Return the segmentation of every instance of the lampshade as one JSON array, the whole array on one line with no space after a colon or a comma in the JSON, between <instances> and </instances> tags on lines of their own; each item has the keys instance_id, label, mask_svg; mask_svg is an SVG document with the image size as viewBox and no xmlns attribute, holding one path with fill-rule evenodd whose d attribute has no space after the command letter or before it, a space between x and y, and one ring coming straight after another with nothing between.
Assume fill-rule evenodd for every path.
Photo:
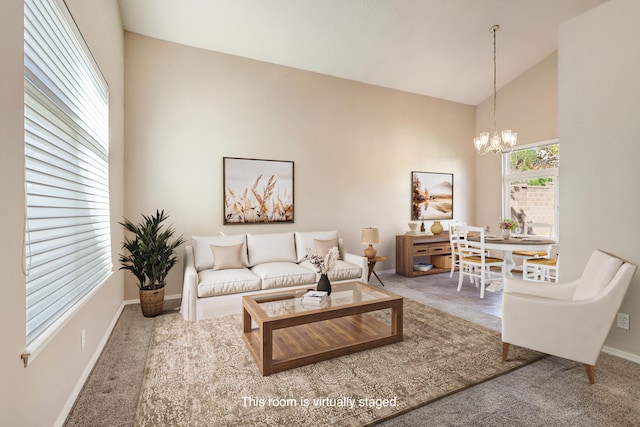
<instances>
[{"instance_id":1,"label":"lampshade","mask_svg":"<svg viewBox=\"0 0 640 427\"><path fill-rule=\"evenodd\" d=\"M377 251L371 244L379 242L379 232L377 228L373 228L364 228L362 231L361 243L370 245L364 251L366 257L370 259L374 259L376 257Z\"/></svg>"},{"instance_id":2,"label":"lampshade","mask_svg":"<svg viewBox=\"0 0 640 427\"><path fill-rule=\"evenodd\" d=\"M380 243L379 242L379 230L376 228L364 228L362 231L361 243L366 244Z\"/></svg>"}]
</instances>

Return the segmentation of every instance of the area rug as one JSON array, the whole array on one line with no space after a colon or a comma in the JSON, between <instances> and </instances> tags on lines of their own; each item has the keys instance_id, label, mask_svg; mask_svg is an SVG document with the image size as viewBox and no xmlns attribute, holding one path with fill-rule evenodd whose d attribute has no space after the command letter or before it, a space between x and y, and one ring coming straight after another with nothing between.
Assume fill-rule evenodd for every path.
<instances>
[{"instance_id":1,"label":"area rug","mask_svg":"<svg viewBox=\"0 0 640 427\"><path fill-rule=\"evenodd\" d=\"M319 426L356 426L371 425L518 368L541 358L543 354L516 347L511 348L509 362L501 363L501 336L496 332L405 298L404 303L404 341L263 377L241 338L241 319L239 315L187 323L178 313L158 317L151 341L136 417L136 426L231 426L235 425L274 426L304 425Z\"/></svg>"}]
</instances>

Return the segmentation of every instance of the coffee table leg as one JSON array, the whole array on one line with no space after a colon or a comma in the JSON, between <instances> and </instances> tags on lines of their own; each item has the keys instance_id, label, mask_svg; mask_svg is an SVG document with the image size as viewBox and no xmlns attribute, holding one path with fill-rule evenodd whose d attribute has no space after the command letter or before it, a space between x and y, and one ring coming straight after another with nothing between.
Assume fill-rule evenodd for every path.
<instances>
[{"instance_id":1,"label":"coffee table leg","mask_svg":"<svg viewBox=\"0 0 640 427\"><path fill-rule=\"evenodd\" d=\"M243 307L243 314L242 318L243 332L247 333L252 331L251 317L247 310Z\"/></svg>"},{"instance_id":2,"label":"coffee table leg","mask_svg":"<svg viewBox=\"0 0 640 427\"><path fill-rule=\"evenodd\" d=\"M260 349L261 353L260 357L261 361L260 371L263 376L273 373L273 331L270 323L262 324Z\"/></svg>"},{"instance_id":3,"label":"coffee table leg","mask_svg":"<svg viewBox=\"0 0 640 427\"><path fill-rule=\"evenodd\" d=\"M403 338L403 306L401 301L399 304L392 308L391 325L392 335L399 337L400 342Z\"/></svg>"}]
</instances>

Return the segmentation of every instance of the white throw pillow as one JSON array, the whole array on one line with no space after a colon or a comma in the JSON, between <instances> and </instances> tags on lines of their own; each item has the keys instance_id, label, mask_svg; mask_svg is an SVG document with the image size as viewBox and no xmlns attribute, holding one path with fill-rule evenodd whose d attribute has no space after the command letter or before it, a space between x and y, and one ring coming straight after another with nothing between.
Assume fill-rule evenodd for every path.
<instances>
[{"instance_id":1,"label":"white throw pillow","mask_svg":"<svg viewBox=\"0 0 640 427\"><path fill-rule=\"evenodd\" d=\"M249 266L252 267L259 264L270 262L296 262L296 257L293 232L287 233L261 234L247 234L247 245L249 257Z\"/></svg>"},{"instance_id":2,"label":"white throw pillow","mask_svg":"<svg viewBox=\"0 0 640 427\"><path fill-rule=\"evenodd\" d=\"M301 262L305 260L306 254L306 247L314 250L315 246L314 239L321 240L330 240L337 237L337 230L333 230L331 231L300 232L295 232L295 240L296 248L297 262Z\"/></svg>"},{"instance_id":3,"label":"white throw pillow","mask_svg":"<svg viewBox=\"0 0 640 427\"><path fill-rule=\"evenodd\" d=\"M239 235L221 236L192 236L192 243L194 254L194 260L196 269L198 272L204 270L214 268L214 257L211 249L211 245L222 246L230 246L240 244L244 244L244 247L241 252L241 258L244 266L248 266L248 260L246 250L246 238L244 234Z\"/></svg>"}]
</instances>

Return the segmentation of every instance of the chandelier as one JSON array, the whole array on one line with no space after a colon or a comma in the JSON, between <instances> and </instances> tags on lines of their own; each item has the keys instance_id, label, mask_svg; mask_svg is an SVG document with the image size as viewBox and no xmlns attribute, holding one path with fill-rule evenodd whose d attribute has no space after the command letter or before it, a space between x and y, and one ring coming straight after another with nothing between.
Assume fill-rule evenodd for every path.
<instances>
[{"instance_id":1,"label":"chandelier","mask_svg":"<svg viewBox=\"0 0 640 427\"><path fill-rule=\"evenodd\" d=\"M496 82L496 33L500 27L499 25L494 25L489 29L493 36L493 123L493 133L491 136L489 132L482 132L478 137L474 138L474 145L479 155L483 155L489 153L506 153L511 152L516 144L517 138L517 133L507 130L500 131L501 137L496 130L496 101L497 97Z\"/></svg>"}]
</instances>

